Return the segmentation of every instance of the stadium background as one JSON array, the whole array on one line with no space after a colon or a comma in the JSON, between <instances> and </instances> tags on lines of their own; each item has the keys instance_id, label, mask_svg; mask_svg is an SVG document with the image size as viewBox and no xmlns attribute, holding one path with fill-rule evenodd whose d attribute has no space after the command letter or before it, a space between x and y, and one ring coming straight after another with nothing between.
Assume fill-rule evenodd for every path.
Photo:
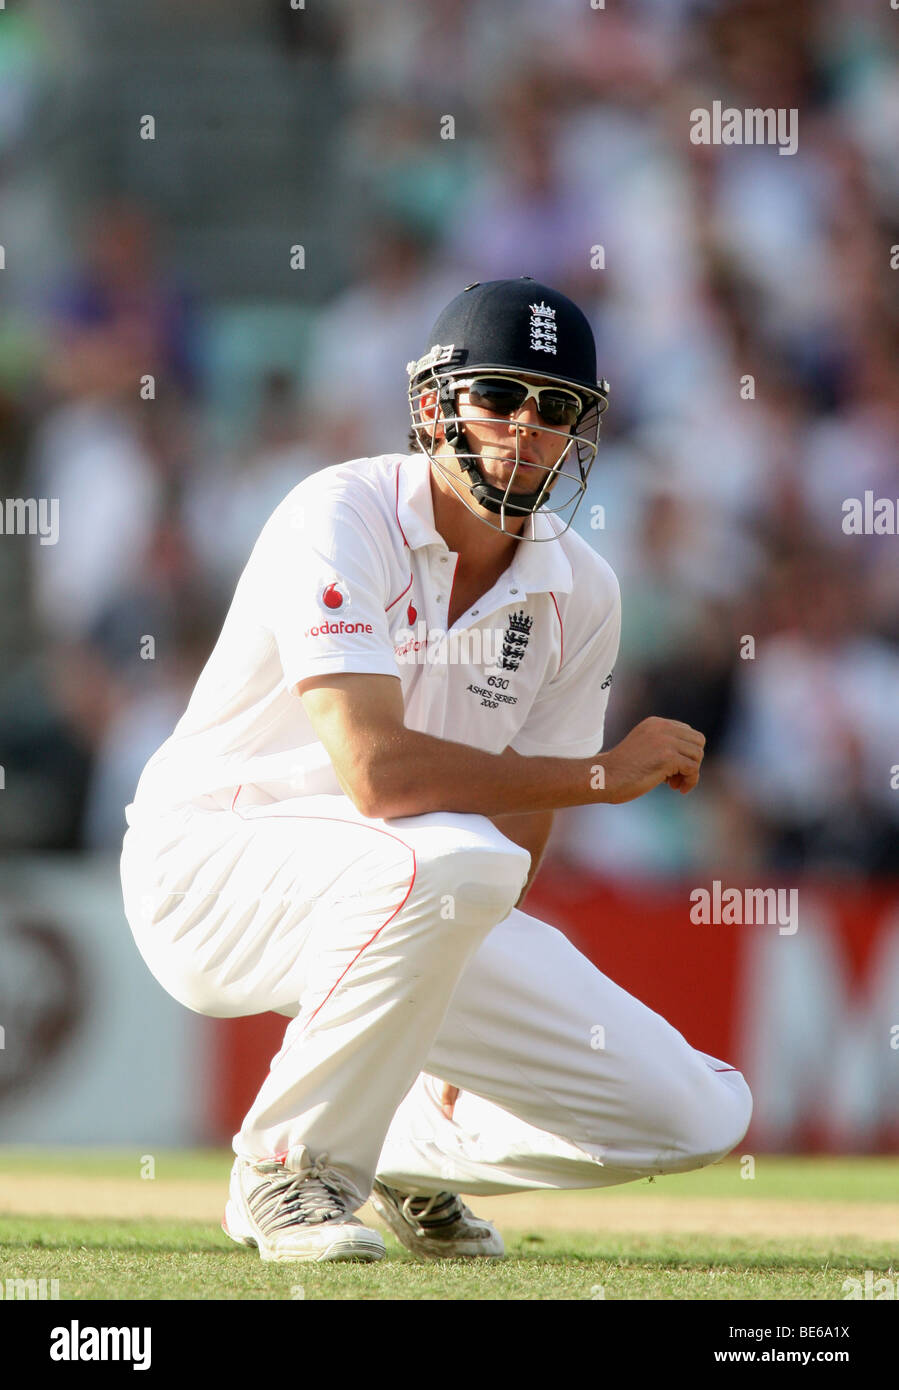
<instances>
[{"instance_id":1,"label":"stadium background","mask_svg":"<svg viewBox=\"0 0 899 1390\"><path fill-rule=\"evenodd\" d=\"M563 812L528 908L563 928L611 976L664 1013L693 1043L742 1067L757 1099L746 1151L894 1151L899 1145L899 725L899 566L896 537L842 533L846 497L899 497L899 305L890 248L899 242L899 16L880 0L703 3L654 0L594 11L582 0L309 1L308 10L251 0L141 6L83 0L75 8L8 0L0 18L0 494L59 499L60 539L0 535L0 1143L168 1146L226 1142L278 1043L284 1020L213 1021L187 1013L162 993L137 956L121 910L117 862L127 804L143 764L179 718L261 524L296 481L333 461L406 449L405 369L438 309L469 281L529 273L570 293L590 314L613 401L577 529L610 560L622 582L624 632L605 732L610 747L648 713L687 720L708 736L700 791L685 799L663 788L632 804ZM689 110L713 103L799 109L799 150L691 145ZM712 885L799 888L800 927L693 925L688 894ZM140 399L138 381L153 374L156 400ZM756 638L755 660L739 656L745 634ZM155 117L155 139L139 138L144 116Z\"/></svg>"}]
</instances>

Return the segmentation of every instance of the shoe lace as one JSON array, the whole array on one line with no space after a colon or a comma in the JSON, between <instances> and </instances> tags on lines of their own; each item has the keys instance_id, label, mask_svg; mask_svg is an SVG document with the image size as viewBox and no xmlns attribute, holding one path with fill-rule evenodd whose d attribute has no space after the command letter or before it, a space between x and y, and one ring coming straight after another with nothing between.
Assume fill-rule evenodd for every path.
<instances>
[{"instance_id":1,"label":"shoe lace","mask_svg":"<svg viewBox=\"0 0 899 1390\"><path fill-rule=\"evenodd\" d=\"M266 1233L295 1224L312 1225L348 1216L346 1201L341 1191L337 1174L328 1167L329 1160L326 1154L320 1156L310 1168L298 1173L287 1171L279 1160L267 1161L254 1165L253 1169L263 1180L249 1195L247 1200L255 1220Z\"/></svg>"},{"instance_id":2,"label":"shoe lace","mask_svg":"<svg viewBox=\"0 0 899 1390\"><path fill-rule=\"evenodd\" d=\"M418 1226L421 1233L448 1225L457 1221L464 1212L464 1207L456 1195L447 1191L427 1197L409 1195L403 1200L402 1207L403 1215L412 1223Z\"/></svg>"}]
</instances>

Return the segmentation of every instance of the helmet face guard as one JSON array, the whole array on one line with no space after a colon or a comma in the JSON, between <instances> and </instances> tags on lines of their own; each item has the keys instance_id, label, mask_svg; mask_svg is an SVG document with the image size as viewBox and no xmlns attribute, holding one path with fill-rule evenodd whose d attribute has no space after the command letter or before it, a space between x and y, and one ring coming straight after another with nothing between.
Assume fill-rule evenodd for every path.
<instances>
[{"instance_id":1,"label":"helmet face guard","mask_svg":"<svg viewBox=\"0 0 899 1390\"><path fill-rule=\"evenodd\" d=\"M526 425L508 418L508 427L515 430L505 450L498 446L487 455L474 450L465 428L476 416L462 417L457 403L461 380L471 380L467 371L456 377L450 374L435 374L432 380L410 385L410 413L418 446L471 510L491 528L517 535L519 531L509 523L540 511L559 515L564 523L562 530L537 538L534 525L521 532L523 538L534 540L553 540L569 526L586 491L588 477L598 449L601 416L608 405L608 398L596 388L591 399L582 386L577 392L588 404L573 426L561 428L538 423ZM539 470L539 481L531 491L523 489L520 467L529 461L523 435L529 437L538 431L566 441L558 458L551 467L533 463L530 468ZM490 483L480 467L485 457L503 458L515 465L504 487ZM448 467L448 457L437 453L445 439L458 461L464 477ZM477 377L510 376L509 369L478 370ZM496 525L471 506L471 498L485 510L500 517ZM428 411L422 411L422 397L431 392L437 399ZM496 422L496 415L482 417Z\"/></svg>"},{"instance_id":2,"label":"helmet face guard","mask_svg":"<svg viewBox=\"0 0 899 1390\"><path fill-rule=\"evenodd\" d=\"M534 521L520 532L522 538L534 541L555 539L568 528L582 499L599 443L600 419L608 405L608 382L596 379L594 337L582 312L561 294L522 276L519 281L500 281L471 285L446 308L433 329L431 349L420 359L408 364L410 413L415 442L473 514L493 529L518 536L520 519L541 511L560 515L565 525L538 538ZM467 418L459 414L458 393L478 380L512 377L524 391L507 393L511 408L497 409L484 403L485 415L473 401ZM555 435L566 442L552 467L534 463L521 439L537 432ZM466 427L478 419L506 425L508 443L475 448ZM582 408L571 423L546 424L539 410L544 389L554 398L546 404L561 421L573 392ZM513 466L504 487L490 482L482 470L483 461L496 458ZM538 394L537 423L525 425L513 418L530 394ZM523 480L536 472L537 482L526 491ZM526 382L540 380L536 393L527 391ZM484 516L481 509L500 518L498 525ZM448 465L454 456L464 477Z\"/></svg>"}]
</instances>

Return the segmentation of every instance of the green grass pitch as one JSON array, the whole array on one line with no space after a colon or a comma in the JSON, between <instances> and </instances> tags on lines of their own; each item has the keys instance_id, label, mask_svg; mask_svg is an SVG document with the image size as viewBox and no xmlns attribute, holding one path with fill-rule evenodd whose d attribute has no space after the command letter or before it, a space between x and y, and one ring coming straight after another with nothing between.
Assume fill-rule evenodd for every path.
<instances>
[{"instance_id":1,"label":"green grass pitch","mask_svg":"<svg viewBox=\"0 0 899 1390\"><path fill-rule=\"evenodd\" d=\"M388 1258L374 1265L271 1265L226 1239L217 1222L226 1195L230 1156L222 1152L157 1154L153 1179L140 1177L142 1156L52 1152L40 1154L0 1149L0 1286L8 1279L58 1280L60 1299L288 1300L292 1299L393 1300L671 1300L844 1299L843 1281L873 1269L875 1278L895 1277L899 1296L899 1188L895 1159L757 1159L756 1177L746 1182L736 1159L699 1172L582 1193L547 1193L468 1199L476 1210L496 1221L507 1242L504 1262L417 1261L385 1232Z\"/></svg>"}]
</instances>

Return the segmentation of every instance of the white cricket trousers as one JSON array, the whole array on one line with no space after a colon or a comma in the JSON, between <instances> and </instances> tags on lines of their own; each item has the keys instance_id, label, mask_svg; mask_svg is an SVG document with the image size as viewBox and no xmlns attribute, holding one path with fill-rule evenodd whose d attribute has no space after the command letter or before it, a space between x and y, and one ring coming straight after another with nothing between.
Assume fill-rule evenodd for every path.
<instances>
[{"instance_id":1,"label":"white cricket trousers","mask_svg":"<svg viewBox=\"0 0 899 1390\"><path fill-rule=\"evenodd\" d=\"M483 816L440 812L384 821L363 818L344 795L272 800L246 786L231 801L216 797L142 821L129 806L121 863L125 910L139 950L159 983L182 1004L201 1014L230 1018L273 1010L289 1017L282 1045L233 1143L237 1155L255 1161L277 1155L298 1172L325 1154L361 1206L376 1176L402 1191L496 1194L531 1188L589 1188L706 1166L727 1154L744 1137L752 1099L743 1076L726 1064L693 1049L669 1023L604 976L555 929L514 908L528 874L531 858ZM438 1105L443 1080L463 1090L450 1121Z\"/></svg>"}]
</instances>

